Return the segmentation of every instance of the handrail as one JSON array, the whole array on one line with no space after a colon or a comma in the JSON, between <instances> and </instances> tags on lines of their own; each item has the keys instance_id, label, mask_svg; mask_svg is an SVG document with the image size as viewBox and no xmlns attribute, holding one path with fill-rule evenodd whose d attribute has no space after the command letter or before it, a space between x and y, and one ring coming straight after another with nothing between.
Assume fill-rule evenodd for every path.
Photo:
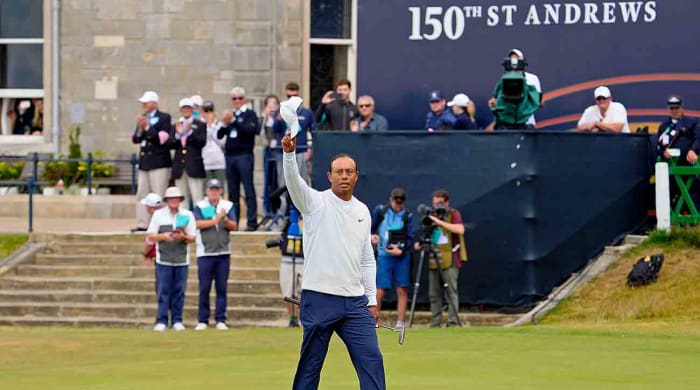
<instances>
[{"instance_id":1,"label":"handrail","mask_svg":"<svg viewBox=\"0 0 700 390\"><path fill-rule=\"evenodd\" d=\"M697 163L691 166L683 165L678 165L678 157L673 156L668 162L668 168L669 178L673 179L680 192L678 200L675 205L671 205L671 225L688 224L696 225L700 223L700 212L698 212L698 205L696 205L690 193L690 188L700 175L700 164Z\"/></svg>"}]
</instances>

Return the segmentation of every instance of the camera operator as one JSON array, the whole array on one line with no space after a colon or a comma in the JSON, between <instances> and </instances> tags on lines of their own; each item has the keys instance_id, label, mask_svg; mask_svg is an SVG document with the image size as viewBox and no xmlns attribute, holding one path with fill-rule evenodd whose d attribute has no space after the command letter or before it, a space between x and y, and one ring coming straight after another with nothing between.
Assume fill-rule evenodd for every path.
<instances>
[{"instance_id":1,"label":"camera operator","mask_svg":"<svg viewBox=\"0 0 700 390\"><path fill-rule=\"evenodd\" d=\"M425 225L432 225L430 241L436 248L439 255L439 265L434 261L429 262L429 292L431 311L431 327L440 327L442 318L443 283L447 284L446 296L448 300L448 319L447 326L459 326L460 322L458 318L459 301L458 296L458 274L463 262L467 261L467 253L464 238L465 229L462 220L461 213L456 209L450 208L448 191L440 189L433 192L432 203L433 209L429 214L424 216L422 222L425 231ZM416 241L415 250L421 250L422 243ZM441 273L445 279L441 282Z\"/></svg>"},{"instance_id":2,"label":"camera operator","mask_svg":"<svg viewBox=\"0 0 700 390\"><path fill-rule=\"evenodd\" d=\"M381 303L386 290L396 286L398 299L397 306L397 328L404 327L410 280L411 257L410 252L411 245L414 240L412 224L413 216L405 207L406 193L403 188L396 188L391 191L389 204L376 206L372 218L372 244L377 246L377 310L381 312Z\"/></svg>"},{"instance_id":3,"label":"camera operator","mask_svg":"<svg viewBox=\"0 0 700 390\"><path fill-rule=\"evenodd\" d=\"M492 98L489 99L488 104L495 117L494 129L534 129L536 124L534 114L538 108L543 106L540 78L534 74L525 71L527 63L522 51L513 48L503 62L504 72L494 89Z\"/></svg>"}]
</instances>

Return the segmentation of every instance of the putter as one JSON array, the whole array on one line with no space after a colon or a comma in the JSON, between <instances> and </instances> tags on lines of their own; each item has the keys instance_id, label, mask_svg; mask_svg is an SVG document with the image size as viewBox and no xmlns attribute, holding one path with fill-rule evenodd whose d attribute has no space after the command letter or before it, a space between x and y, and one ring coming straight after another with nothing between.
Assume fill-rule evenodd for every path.
<instances>
[{"instance_id":1,"label":"putter","mask_svg":"<svg viewBox=\"0 0 700 390\"><path fill-rule=\"evenodd\" d=\"M399 333L399 337L398 341L399 345L403 345L405 338L406 329L403 327L399 329L385 325L379 325L380 328L382 328L395 332ZM300 301L296 299L285 296L283 299L285 301L296 305L300 305Z\"/></svg>"}]
</instances>

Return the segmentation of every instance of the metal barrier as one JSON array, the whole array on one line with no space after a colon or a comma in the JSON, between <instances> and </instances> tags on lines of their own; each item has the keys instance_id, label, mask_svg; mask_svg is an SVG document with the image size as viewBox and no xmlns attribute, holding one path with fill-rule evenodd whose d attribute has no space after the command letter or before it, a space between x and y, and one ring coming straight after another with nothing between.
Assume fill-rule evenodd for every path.
<instances>
[{"instance_id":1,"label":"metal barrier","mask_svg":"<svg viewBox=\"0 0 700 390\"><path fill-rule=\"evenodd\" d=\"M0 156L0 161L23 161L32 163L32 174L25 180L21 180L21 176L16 180L1 180L0 184L13 185L17 186L26 185L28 190L29 199L28 210L28 229L29 233L33 232L33 194L38 191L40 182L39 177L39 163L44 162L86 162L86 185L88 189L88 195L92 195L93 180L92 175L94 163L121 163L128 162L131 166L131 181L130 186L132 195L136 194L136 168L138 161L135 153L132 153L130 159L95 159L92 153L88 153L86 159L52 158L40 158L38 153L34 153L30 156L22 157Z\"/></svg>"},{"instance_id":2,"label":"metal barrier","mask_svg":"<svg viewBox=\"0 0 700 390\"><path fill-rule=\"evenodd\" d=\"M700 164L696 164L692 166L682 165L678 164L678 155L673 155L669 161L661 160L656 163L655 173L657 219L657 228L660 230L668 230L671 225L693 225L700 224L700 214L691 193L691 188L700 175ZM674 197L671 193L672 188L674 189ZM672 197L676 200L674 205Z\"/></svg>"}]
</instances>

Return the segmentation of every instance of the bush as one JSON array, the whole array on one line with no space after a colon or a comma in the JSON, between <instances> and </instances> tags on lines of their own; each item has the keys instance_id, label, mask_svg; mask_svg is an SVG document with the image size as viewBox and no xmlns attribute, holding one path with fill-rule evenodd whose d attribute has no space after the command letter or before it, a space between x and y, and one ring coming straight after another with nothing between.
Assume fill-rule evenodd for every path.
<instances>
[{"instance_id":1,"label":"bush","mask_svg":"<svg viewBox=\"0 0 700 390\"><path fill-rule=\"evenodd\" d=\"M25 164L25 161L21 161L10 163L0 161L0 180L7 180L18 179L20 176Z\"/></svg>"}]
</instances>

